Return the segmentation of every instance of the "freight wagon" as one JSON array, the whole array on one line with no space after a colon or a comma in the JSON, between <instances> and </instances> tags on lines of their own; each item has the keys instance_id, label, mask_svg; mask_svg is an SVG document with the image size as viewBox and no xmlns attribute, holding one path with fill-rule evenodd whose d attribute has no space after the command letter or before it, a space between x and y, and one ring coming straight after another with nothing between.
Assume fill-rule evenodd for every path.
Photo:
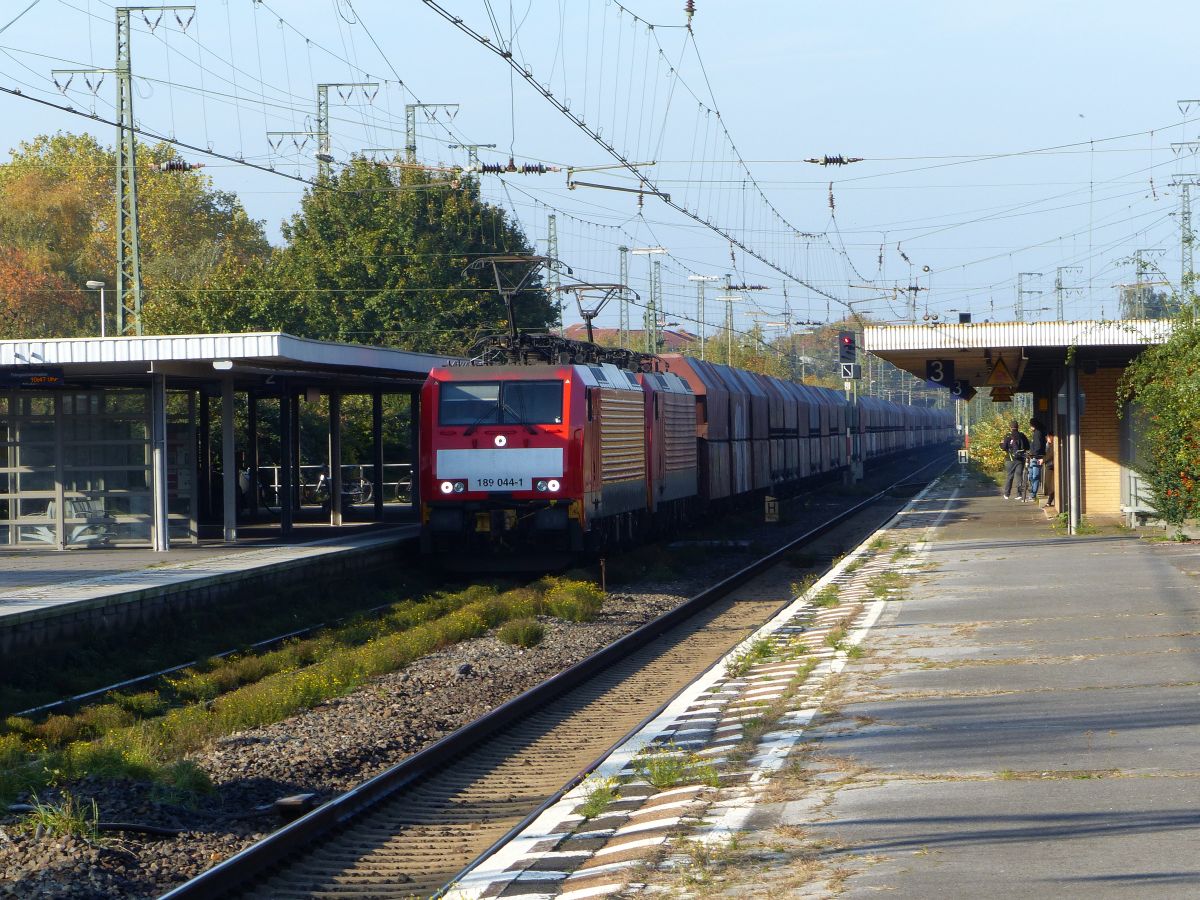
<instances>
[{"instance_id":1,"label":"freight wagon","mask_svg":"<svg viewBox=\"0 0 1200 900\"><path fill-rule=\"evenodd\" d=\"M707 509L770 493L786 493L817 477L843 470L850 462L849 408L844 396L833 390L785 381L686 356L669 354L644 360L637 372L607 362L434 368L422 389L420 443L422 550L451 562L484 567L515 561L545 559L627 545L655 533L665 533ZM947 443L955 434L952 412L861 398L856 437L867 462L920 447Z\"/></svg>"}]
</instances>

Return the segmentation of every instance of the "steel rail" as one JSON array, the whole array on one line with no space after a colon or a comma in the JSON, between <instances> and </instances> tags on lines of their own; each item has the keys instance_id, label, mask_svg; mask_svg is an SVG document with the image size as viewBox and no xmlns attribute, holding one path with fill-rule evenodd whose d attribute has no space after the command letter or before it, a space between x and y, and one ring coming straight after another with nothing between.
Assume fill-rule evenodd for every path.
<instances>
[{"instance_id":1,"label":"steel rail","mask_svg":"<svg viewBox=\"0 0 1200 900\"><path fill-rule=\"evenodd\" d=\"M641 648L779 562L787 554L825 534L864 511L914 476L938 465L948 469L954 458L937 458L831 518L584 659L448 735L360 785L340 795L161 896L160 900L205 900L226 896L290 857L321 836L345 824L380 801L445 767L448 761L544 706L549 702ZM466 872L503 845L603 759L602 755L461 871Z\"/></svg>"}]
</instances>

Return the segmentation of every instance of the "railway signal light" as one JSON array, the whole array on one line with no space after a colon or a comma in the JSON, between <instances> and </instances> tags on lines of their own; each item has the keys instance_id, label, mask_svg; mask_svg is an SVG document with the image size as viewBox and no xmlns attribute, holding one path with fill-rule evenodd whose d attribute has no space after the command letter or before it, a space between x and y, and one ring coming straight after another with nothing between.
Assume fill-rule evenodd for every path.
<instances>
[{"instance_id":1,"label":"railway signal light","mask_svg":"<svg viewBox=\"0 0 1200 900\"><path fill-rule=\"evenodd\" d=\"M854 332L848 331L840 331L838 337L838 359L839 363L852 363L856 362L856 344Z\"/></svg>"}]
</instances>

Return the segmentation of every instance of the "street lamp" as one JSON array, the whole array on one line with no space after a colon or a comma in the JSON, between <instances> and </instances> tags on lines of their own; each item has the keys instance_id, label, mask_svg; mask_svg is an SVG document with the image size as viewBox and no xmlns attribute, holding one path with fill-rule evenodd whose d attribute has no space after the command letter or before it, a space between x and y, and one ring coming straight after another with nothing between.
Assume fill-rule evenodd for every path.
<instances>
[{"instance_id":1,"label":"street lamp","mask_svg":"<svg viewBox=\"0 0 1200 900\"><path fill-rule=\"evenodd\" d=\"M99 290L100 302L100 335L102 338L106 336L106 331L105 320L106 322L104 295L105 282L94 280L88 280L85 285L87 289L95 290Z\"/></svg>"}]
</instances>

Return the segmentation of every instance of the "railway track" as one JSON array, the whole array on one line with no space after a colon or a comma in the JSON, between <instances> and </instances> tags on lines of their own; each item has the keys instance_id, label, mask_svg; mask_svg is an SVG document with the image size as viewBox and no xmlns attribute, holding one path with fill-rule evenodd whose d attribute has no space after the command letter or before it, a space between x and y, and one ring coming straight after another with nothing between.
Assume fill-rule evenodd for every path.
<instances>
[{"instance_id":1,"label":"railway track","mask_svg":"<svg viewBox=\"0 0 1200 900\"><path fill-rule=\"evenodd\" d=\"M612 746L658 712L680 690L763 623L787 601L738 590L793 551L844 525L866 533L891 516L918 477L925 483L949 464L943 456L711 587L684 604L368 782L322 806L164 896L163 900L236 896L252 898L423 897L434 895L587 774Z\"/></svg>"}]
</instances>

